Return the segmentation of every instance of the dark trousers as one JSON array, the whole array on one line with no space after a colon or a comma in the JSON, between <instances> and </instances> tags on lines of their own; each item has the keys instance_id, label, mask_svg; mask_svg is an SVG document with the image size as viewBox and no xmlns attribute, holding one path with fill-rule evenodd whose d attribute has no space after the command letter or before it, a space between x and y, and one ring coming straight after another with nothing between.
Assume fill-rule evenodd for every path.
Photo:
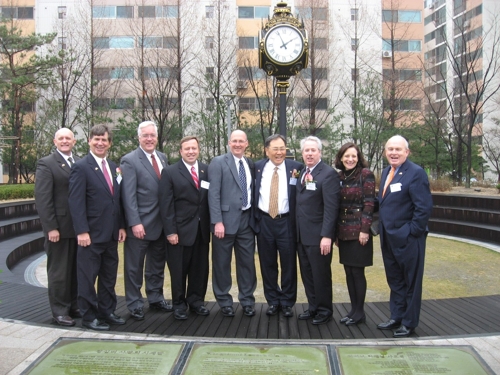
<instances>
[{"instance_id":1,"label":"dark trousers","mask_svg":"<svg viewBox=\"0 0 500 375\"><path fill-rule=\"evenodd\" d=\"M321 255L321 251L319 246L306 246L300 243L297 245L301 275L309 305L309 310L319 313L331 316L333 312L332 299L332 276L331 271L332 251L327 255Z\"/></svg>"},{"instance_id":2,"label":"dark trousers","mask_svg":"<svg viewBox=\"0 0 500 375\"><path fill-rule=\"evenodd\" d=\"M87 247L78 246L77 258L78 292L78 304L84 321L90 321L107 316L115 311L117 301L115 291L118 264L117 241L110 241L105 243L93 243ZM97 293L94 286L98 277L97 289Z\"/></svg>"},{"instance_id":3,"label":"dark trousers","mask_svg":"<svg viewBox=\"0 0 500 375\"><path fill-rule=\"evenodd\" d=\"M188 305L193 308L197 307L204 304L205 297L208 283L209 267L209 243L204 243L203 240L200 226L199 225L195 241L192 246L172 245L167 242L167 261L170 272L172 296L172 301L174 309L180 309L185 310Z\"/></svg>"},{"instance_id":4,"label":"dark trousers","mask_svg":"<svg viewBox=\"0 0 500 375\"><path fill-rule=\"evenodd\" d=\"M390 303L391 319L402 322L407 327L414 328L418 326L421 307L423 275L424 273L425 251L426 234L419 237L408 236L407 245L402 248L391 248L385 240L382 246L382 255L388 284L390 288ZM384 233L384 238L387 238L388 234Z\"/></svg>"},{"instance_id":5,"label":"dark trousers","mask_svg":"<svg viewBox=\"0 0 500 375\"><path fill-rule=\"evenodd\" d=\"M124 280L126 301L128 309L132 311L137 308L142 308L144 304L143 298L141 292L144 278L146 293L149 303L156 303L164 300L163 290L164 280L166 248L163 232L157 240L146 240L138 239L132 236L127 236L124 247Z\"/></svg>"},{"instance_id":6,"label":"dark trousers","mask_svg":"<svg viewBox=\"0 0 500 375\"><path fill-rule=\"evenodd\" d=\"M296 302L297 290L297 266L296 243L292 234L290 226L290 217L286 217L279 219L273 219L265 214L260 221L260 231L257 235L258 252L263 282L264 292L265 297L269 305L293 306ZM278 282L278 276L279 272L278 261L278 253L281 267L281 288Z\"/></svg>"},{"instance_id":7,"label":"dark trousers","mask_svg":"<svg viewBox=\"0 0 500 375\"><path fill-rule=\"evenodd\" d=\"M75 238L62 238L57 242L50 242L46 237L44 246L47 256L48 297L53 316L59 316L70 315L70 310L74 310L78 309L77 298L77 271L76 267L77 253L77 242Z\"/></svg>"}]
</instances>

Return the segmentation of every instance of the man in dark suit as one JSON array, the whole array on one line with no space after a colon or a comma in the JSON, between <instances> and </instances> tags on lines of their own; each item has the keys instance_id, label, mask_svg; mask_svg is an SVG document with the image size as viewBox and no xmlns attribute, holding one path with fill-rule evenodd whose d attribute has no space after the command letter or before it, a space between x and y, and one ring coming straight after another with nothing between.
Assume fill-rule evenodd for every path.
<instances>
[{"instance_id":1,"label":"man in dark suit","mask_svg":"<svg viewBox=\"0 0 500 375\"><path fill-rule=\"evenodd\" d=\"M305 166L297 183L296 212L299 264L309 306L307 310L297 317L302 320L312 319L312 324L324 324L330 320L333 312L332 301L332 279L331 272L332 246L335 239L336 222L338 217L340 194L340 180L337 172L321 160L322 143L317 137L309 136L301 141L301 148Z\"/></svg>"},{"instance_id":2,"label":"man in dark suit","mask_svg":"<svg viewBox=\"0 0 500 375\"><path fill-rule=\"evenodd\" d=\"M76 143L73 132L65 127L55 132L54 143L56 150L52 154L40 159L37 164L35 186L35 202L45 236L45 249L47 256L47 270L49 303L51 308L53 319L57 324L64 326L75 326L74 318L81 317L78 309L77 298L76 255L77 249L76 238L69 210L68 200L69 190L69 177L72 165L79 159L72 154L73 147Z\"/></svg>"},{"instance_id":3,"label":"man in dark suit","mask_svg":"<svg viewBox=\"0 0 500 375\"><path fill-rule=\"evenodd\" d=\"M117 241L122 242L126 239L125 226L120 207L120 191L119 184L121 180L116 164L110 161L106 157L112 141L112 134L106 125L95 125L90 132L89 139L90 153L75 164L71 170L69 185L69 203L78 245L77 255L78 303L83 320L82 325L87 328L101 331L110 329L109 324L125 324L125 321L114 313L117 301L115 291L118 264ZM98 277L97 294L94 285Z\"/></svg>"},{"instance_id":4,"label":"man in dark suit","mask_svg":"<svg viewBox=\"0 0 500 375\"><path fill-rule=\"evenodd\" d=\"M428 177L423 169L407 159L410 152L407 140L401 136L397 135L389 139L385 146L385 154L390 166L384 170L382 174L378 198L379 202L380 237L382 253L388 284L391 290L390 297L390 309L391 315L388 321L378 325L378 329L395 329L393 337L408 337L418 325L421 306L422 286L424 269L425 247L428 230L427 225L432 209L432 198L429 185Z\"/></svg>"},{"instance_id":5,"label":"man in dark suit","mask_svg":"<svg viewBox=\"0 0 500 375\"><path fill-rule=\"evenodd\" d=\"M179 320L187 319L187 306L199 315L205 316L209 315L209 311L204 305L204 301L208 283L209 267L210 224L208 202L208 165L198 161L199 151L199 143L197 138L193 136L183 137L180 143L180 150L181 160L166 169L162 175L159 196L162 220L167 240L167 260L171 277L172 298L174 309L174 317Z\"/></svg>"},{"instance_id":6,"label":"man in dark suit","mask_svg":"<svg viewBox=\"0 0 500 375\"><path fill-rule=\"evenodd\" d=\"M123 178L121 185L121 194L127 227L127 236L124 247L124 272L125 294L127 305L132 317L137 320L144 320L144 302L141 289L145 278L145 288L150 308L168 312L173 310L171 305L165 301L163 293L166 251L165 237L162 232L162 227L158 197L161 173L168 165L166 155L156 150L158 139L157 125L151 121L145 121L138 125L139 147L122 158L120 166Z\"/></svg>"},{"instance_id":7,"label":"man in dark suit","mask_svg":"<svg viewBox=\"0 0 500 375\"><path fill-rule=\"evenodd\" d=\"M211 225L213 234L212 243L212 280L214 294L221 309L222 316L233 317L235 313L232 306L233 300L230 291L232 283L231 276L231 262L233 245L235 254L237 279L239 293L238 298L246 316L255 316L255 302L254 293L257 283L254 257L255 249L254 219L251 211L254 204L252 200L253 182L253 163L244 156L248 143L246 134L240 130L236 130L231 133L229 144L230 152L214 158L209 166L209 179L210 185L208 193Z\"/></svg>"},{"instance_id":8,"label":"man in dark suit","mask_svg":"<svg viewBox=\"0 0 500 375\"><path fill-rule=\"evenodd\" d=\"M285 317L293 317L293 312L292 308L296 302L297 288L296 222L295 215L297 173L304 166L300 163L286 158L286 142L284 136L276 134L268 137L265 142L265 150L267 157L255 163L255 173L256 177L254 201L258 208L255 212L255 224L257 235L258 252L264 288L264 294L268 304L267 315L276 315L280 307ZM281 287L278 283L278 253L280 258L281 278Z\"/></svg>"}]
</instances>

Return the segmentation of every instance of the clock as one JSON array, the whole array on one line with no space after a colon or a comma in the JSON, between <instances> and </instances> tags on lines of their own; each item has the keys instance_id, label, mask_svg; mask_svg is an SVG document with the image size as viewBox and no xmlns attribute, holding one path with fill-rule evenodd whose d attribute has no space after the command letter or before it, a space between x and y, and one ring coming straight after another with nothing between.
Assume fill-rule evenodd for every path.
<instances>
[{"instance_id":1,"label":"clock","mask_svg":"<svg viewBox=\"0 0 500 375\"><path fill-rule=\"evenodd\" d=\"M287 65L293 63L301 57L304 51L304 39L302 34L296 27L289 25L277 25L270 29L265 36L264 48L267 55L274 63L281 65Z\"/></svg>"}]
</instances>

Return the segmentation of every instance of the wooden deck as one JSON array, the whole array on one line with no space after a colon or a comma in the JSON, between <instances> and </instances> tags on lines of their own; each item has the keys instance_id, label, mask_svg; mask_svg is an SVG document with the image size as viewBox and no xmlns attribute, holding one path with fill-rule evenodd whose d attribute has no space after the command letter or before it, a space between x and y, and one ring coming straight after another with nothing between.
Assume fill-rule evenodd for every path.
<instances>
[{"instance_id":1,"label":"wooden deck","mask_svg":"<svg viewBox=\"0 0 500 375\"><path fill-rule=\"evenodd\" d=\"M267 304L256 304L257 315L251 318L244 316L240 305L235 303L236 314L234 318L223 317L216 302L208 302L207 307L211 312L209 316L204 317L191 313L188 320L182 321L175 320L172 313L163 313L145 308L146 318L142 321L136 321L130 318L124 297L119 297L116 312L128 321L124 326L111 326L113 332L120 332L174 336L240 339L289 339L293 340L342 339L377 339L392 338L392 332L378 330L375 325L387 319L389 312L388 302L366 303L367 322L351 328L337 322L347 311L349 304L335 303L333 319L326 325L315 326L309 321L299 321L296 316L308 307L304 304L297 304L294 308L295 317L285 319L280 314L270 317L266 315ZM500 295L494 296L432 300L423 300L421 322L413 337L452 336L500 333ZM57 326L52 323L46 289L28 285L5 282L0 285L0 318L10 319L39 324ZM76 330L82 325L77 321Z\"/></svg>"}]
</instances>

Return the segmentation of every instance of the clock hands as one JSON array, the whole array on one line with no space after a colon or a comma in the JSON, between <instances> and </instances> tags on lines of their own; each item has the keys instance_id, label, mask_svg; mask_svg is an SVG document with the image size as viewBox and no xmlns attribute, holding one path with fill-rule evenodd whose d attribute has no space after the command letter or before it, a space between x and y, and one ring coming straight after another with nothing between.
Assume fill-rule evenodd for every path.
<instances>
[{"instance_id":1,"label":"clock hands","mask_svg":"<svg viewBox=\"0 0 500 375\"><path fill-rule=\"evenodd\" d=\"M283 43L283 45L279 48L283 48L283 46L286 50L288 48L286 47L289 43L298 38L299 37L296 37L291 39L285 43Z\"/></svg>"},{"instance_id":2,"label":"clock hands","mask_svg":"<svg viewBox=\"0 0 500 375\"><path fill-rule=\"evenodd\" d=\"M281 47L280 45L280 48L286 47L284 48L287 49L286 46L285 42L283 41L283 37L282 39L280 32L279 31L279 29L276 33L279 37L282 43L283 43Z\"/></svg>"}]
</instances>

